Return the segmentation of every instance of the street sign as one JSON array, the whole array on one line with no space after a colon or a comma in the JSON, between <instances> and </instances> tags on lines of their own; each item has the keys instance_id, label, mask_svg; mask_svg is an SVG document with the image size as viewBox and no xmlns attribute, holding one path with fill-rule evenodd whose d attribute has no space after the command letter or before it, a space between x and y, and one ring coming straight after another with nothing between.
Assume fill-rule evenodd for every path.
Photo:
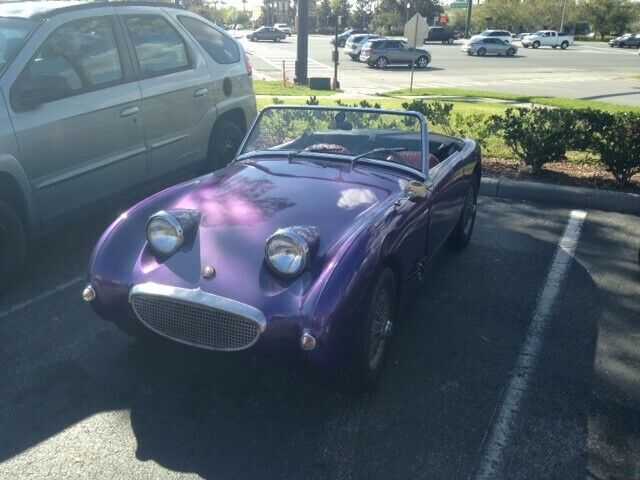
<instances>
[{"instance_id":1,"label":"street sign","mask_svg":"<svg viewBox=\"0 0 640 480\"><path fill-rule=\"evenodd\" d=\"M417 13L404 25L404 36L407 40L408 45L413 48L423 44L428 35L429 29L426 18Z\"/></svg>"},{"instance_id":2,"label":"street sign","mask_svg":"<svg viewBox=\"0 0 640 480\"><path fill-rule=\"evenodd\" d=\"M468 3L466 2L454 2L450 4L450 7L453 9L467 9L468 5Z\"/></svg>"}]
</instances>

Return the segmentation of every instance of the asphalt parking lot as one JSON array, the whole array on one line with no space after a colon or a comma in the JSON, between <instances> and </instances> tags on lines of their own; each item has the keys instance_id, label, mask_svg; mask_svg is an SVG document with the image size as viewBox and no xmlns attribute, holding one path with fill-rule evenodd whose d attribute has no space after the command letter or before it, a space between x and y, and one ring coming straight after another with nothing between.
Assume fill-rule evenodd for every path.
<instances>
[{"instance_id":1,"label":"asphalt parking lot","mask_svg":"<svg viewBox=\"0 0 640 480\"><path fill-rule=\"evenodd\" d=\"M414 81L415 87L447 87L485 90L533 95L543 95L596 100L621 104L640 105L640 56L637 49L625 49L611 48L606 44L597 42L579 42L565 50L542 47L536 50L520 48L515 57L481 56L469 56L460 50L462 43L459 39L453 46L431 43L423 47L432 53L432 61L426 70L416 70ZM406 67L391 67L383 71L353 61L340 50L339 80L346 91L370 94L409 87L411 70ZM290 79L294 78L296 51L296 35L276 44L269 42L251 42L246 39L241 40L250 54L256 70L256 77L277 80L282 80L282 65L284 59L286 76ZM309 76L333 77L330 36L310 36L309 41Z\"/></svg>"},{"instance_id":2,"label":"asphalt parking lot","mask_svg":"<svg viewBox=\"0 0 640 480\"><path fill-rule=\"evenodd\" d=\"M572 211L547 205L481 198L475 234L469 247L460 253L445 251L430 269L426 283L402 316L379 387L373 394L347 398L337 393L330 383L289 356L218 355L161 342L138 344L98 317L80 300L81 278L94 242L115 211L47 237L35 244L27 278L0 302L0 478L147 478L200 477L221 479L318 478L334 479L413 478L479 478L492 453L500 452L493 478L640 478L640 270L637 257L640 244L640 218L590 210L574 232L575 252L558 243L566 237ZM536 332L540 346L519 401L507 416L509 433L504 444L493 441L522 349L531 339L531 324L541 313L546 307L545 328ZM564 254L567 275L553 277L553 267ZM544 293L550 284L556 295Z\"/></svg>"}]
</instances>

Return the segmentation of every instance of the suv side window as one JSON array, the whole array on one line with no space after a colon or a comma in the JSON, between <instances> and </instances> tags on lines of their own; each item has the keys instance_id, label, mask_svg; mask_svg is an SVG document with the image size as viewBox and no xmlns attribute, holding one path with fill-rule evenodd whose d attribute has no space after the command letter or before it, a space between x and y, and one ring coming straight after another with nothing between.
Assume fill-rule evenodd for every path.
<instances>
[{"instance_id":1,"label":"suv side window","mask_svg":"<svg viewBox=\"0 0 640 480\"><path fill-rule=\"evenodd\" d=\"M142 15L138 16L130 15L124 17L125 23L132 40L138 61L143 77L152 77L184 70L190 68L190 63L186 46L183 39L178 33L164 18L154 15Z\"/></svg>"},{"instance_id":2,"label":"suv side window","mask_svg":"<svg viewBox=\"0 0 640 480\"><path fill-rule=\"evenodd\" d=\"M124 77L121 61L112 24L109 16L69 22L56 29L42 44L21 73L12 90L12 99L22 104L26 101L36 101L40 104L109 86L122 81Z\"/></svg>"},{"instance_id":3,"label":"suv side window","mask_svg":"<svg viewBox=\"0 0 640 480\"><path fill-rule=\"evenodd\" d=\"M235 41L220 32L214 28L201 21L191 17L179 16L177 20L194 36L197 41L213 60L220 64L230 64L240 62L240 52L238 46Z\"/></svg>"}]
</instances>

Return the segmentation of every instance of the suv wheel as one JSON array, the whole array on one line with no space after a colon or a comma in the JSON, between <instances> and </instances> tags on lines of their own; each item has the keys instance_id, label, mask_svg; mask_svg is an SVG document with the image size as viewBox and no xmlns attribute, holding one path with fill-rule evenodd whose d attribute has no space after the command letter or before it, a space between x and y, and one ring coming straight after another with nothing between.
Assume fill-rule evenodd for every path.
<instances>
[{"instance_id":1,"label":"suv wheel","mask_svg":"<svg viewBox=\"0 0 640 480\"><path fill-rule=\"evenodd\" d=\"M429 59L425 56L420 56L417 60L417 65L419 68L423 68L423 69L427 67L429 63Z\"/></svg>"},{"instance_id":2,"label":"suv wheel","mask_svg":"<svg viewBox=\"0 0 640 480\"><path fill-rule=\"evenodd\" d=\"M0 200L0 294L4 293L10 285L14 284L23 267L26 256L27 241L25 228L20 218L14 209L4 201Z\"/></svg>"},{"instance_id":3,"label":"suv wheel","mask_svg":"<svg viewBox=\"0 0 640 480\"><path fill-rule=\"evenodd\" d=\"M513 48L509 48L506 53L507 56L513 56L515 53L515 49Z\"/></svg>"},{"instance_id":4,"label":"suv wheel","mask_svg":"<svg viewBox=\"0 0 640 480\"><path fill-rule=\"evenodd\" d=\"M206 166L207 171L214 171L225 167L234 157L245 135L237 124L228 120L221 120L214 128L210 143Z\"/></svg>"},{"instance_id":5,"label":"suv wheel","mask_svg":"<svg viewBox=\"0 0 640 480\"><path fill-rule=\"evenodd\" d=\"M383 56L380 56L375 63L376 67L380 68L381 69L385 69L388 64L387 58Z\"/></svg>"},{"instance_id":6,"label":"suv wheel","mask_svg":"<svg viewBox=\"0 0 640 480\"><path fill-rule=\"evenodd\" d=\"M452 38L450 38L447 40L447 44L451 45L452 44L454 43L454 38L450 37Z\"/></svg>"},{"instance_id":7,"label":"suv wheel","mask_svg":"<svg viewBox=\"0 0 640 480\"><path fill-rule=\"evenodd\" d=\"M482 48L478 49L477 54L479 56L484 56L486 53L486 49L484 47L480 47Z\"/></svg>"},{"instance_id":8,"label":"suv wheel","mask_svg":"<svg viewBox=\"0 0 640 480\"><path fill-rule=\"evenodd\" d=\"M564 50L569 46L569 43L567 41L563 41L560 46L561 49Z\"/></svg>"},{"instance_id":9,"label":"suv wheel","mask_svg":"<svg viewBox=\"0 0 640 480\"><path fill-rule=\"evenodd\" d=\"M258 41L258 37L257 35L253 35L251 38L251 41L254 42Z\"/></svg>"},{"instance_id":10,"label":"suv wheel","mask_svg":"<svg viewBox=\"0 0 640 480\"><path fill-rule=\"evenodd\" d=\"M539 48L540 44L540 42L538 41L534 41L532 45L533 48L535 49Z\"/></svg>"}]
</instances>

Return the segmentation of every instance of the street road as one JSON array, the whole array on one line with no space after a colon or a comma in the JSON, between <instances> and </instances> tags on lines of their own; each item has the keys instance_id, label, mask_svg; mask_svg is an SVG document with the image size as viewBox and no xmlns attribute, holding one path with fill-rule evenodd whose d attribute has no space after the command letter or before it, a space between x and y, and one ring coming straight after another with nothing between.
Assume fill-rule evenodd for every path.
<instances>
[{"instance_id":1,"label":"street road","mask_svg":"<svg viewBox=\"0 0 640 480\"><path fill-rule=\"evenodd\" d=\"M0 478L137 478L294 479L480 479L481 469L497 452L496 479L640 478L640 384L640 268L637 262L640 234L640 218L593 211L584 214L546 205L481 198L475 234L469 247L461 252L445 251L429 271L426 283L401 317L379 387L373 394L354 397L339 396L329 380L310 371L293 356L220 355L194 350L161 341L139 344L99 318L80 300L81 278L94 243L116 211L47 237L36 244L27 276L0 304ZM538 345L524 381L519 381L516 365L526 345ZM494 443L495 432L506 433L504 444ZM545 328L532 336L530 330L542 320ZM512 392L514 378L522 392Z\"/></svg>"},{"instance_id":2,"label":"street road","mask_svg":"<svg viewBox=\"0 0 640 480\"><path fill-rule=\"evenodd\" d=\"M488 90L492 91L588 99L630 105L640 105L640 56L637 49L612 49L606 44L583 42L564 50L542 47L536 50L520 48L517 55L511 58L494 56L472 57L460 51L462 42L458 41L453 45L430 43L424 47L432 53L432 62L427 69L415 71L414 87L449 87ZM339 79L342 88L348 91L370 94L409 87L410 69L406 67L391 67L383 71L353 61L340 49ZM296 39L295 35L280 43L262 42L254 43L245 39L241 40L250 54L259 78L281 80L283 59L287 78L293 79L296 54ZM333 77L330 36L310 36L309 41L309 76Z\"/></svg>"}]
</instances>

